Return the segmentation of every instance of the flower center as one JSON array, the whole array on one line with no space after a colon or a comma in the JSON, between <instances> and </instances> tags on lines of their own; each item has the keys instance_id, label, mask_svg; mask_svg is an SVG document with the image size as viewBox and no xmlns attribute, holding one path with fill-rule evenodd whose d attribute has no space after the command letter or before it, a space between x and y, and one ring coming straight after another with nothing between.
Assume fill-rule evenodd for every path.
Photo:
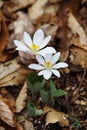
<instances>
[{"instance_id":1,"label":"flower center","mask_svg":"<svg viewBox=\"0 0 87 130\"><path fill-rule=\"evenodd\" d=\"M50 70L52 67L52 66L51 62L46 62L45 64L45 68Z\"/></svg>"},{"instance_id":2,"label":"flower center","mask_svg":"<svg viewBox=\"0 0 87 130\"><path fill-rule=\"evenodd\" d=\"M41 48L37 45L33 44L32 43L31 48L33 52L36 52Z\"/></svg>"}]
</instances>

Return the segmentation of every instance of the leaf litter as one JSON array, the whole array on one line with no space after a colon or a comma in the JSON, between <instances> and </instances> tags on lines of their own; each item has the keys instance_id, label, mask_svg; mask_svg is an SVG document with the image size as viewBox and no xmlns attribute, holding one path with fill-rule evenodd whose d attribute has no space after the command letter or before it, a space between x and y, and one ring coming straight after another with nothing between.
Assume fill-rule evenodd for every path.
<instances>
[{"instance_id":1,"label":"leaf litter","mask_svg":"<svg viewBox=\"0 0 87 130\"><path fill-rule=\"evenodd\" d=\"M69 130L76 129L76 126L70 126L76 117L80 121L80 125L79 130L87 130L87 96L86 98L87 92L87 70L86 72L87 65L87 61L86 57L87 53L87 10L86 3L87 5L87 0L79 0L76 2L73 0L68 1L60 0L43 0L45 1L37 0L38 1L32 0L25 0L25 3L23 0L17 1L13 1L9 0L7 1L1 0L0 3L0 62L0 129L3 130L35 130L41 129L42 130ZM46 35L52 35L52 42L49 43L50 45L55 47L56 50L61 52L62 55L61 58L63 61L67 61L69 65L69 68L64 70L60 70L63 76L59 79L53 78L56 85L57 89L62 89L66 91L68 95L62 97L55 97L56 102L54 104L50 104L50 101L47 102L47 106L41 104L41 98L38 99L38 95L36 96L29 91L29 86L26 82L26 77L30 71L26 66L33 61L33 58L20 51L17 52L13 43L14 39L22 40L22 36L24 31L28 32L32 36L38 27L44 31ZM29 111L27 104L31 99L34 100L36 106L36 110L42 109L43 113L41 116L31 117ZM73 117L69 119L70 115ZM46 94L45 91L44 89L44 94Z\"/></svg>"}]
</instances>

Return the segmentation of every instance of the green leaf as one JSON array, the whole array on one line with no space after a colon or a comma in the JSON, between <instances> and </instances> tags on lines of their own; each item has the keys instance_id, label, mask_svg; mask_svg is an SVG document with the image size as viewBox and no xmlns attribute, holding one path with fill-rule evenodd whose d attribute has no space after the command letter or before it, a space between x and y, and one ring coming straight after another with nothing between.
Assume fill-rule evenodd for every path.
<instances>
[{"instance_id":1,"label":"green leaf","mask_svg":"<svg viewBox=\"0 0 87 130\"><path fill-rule=\"evenodd\" d=\"M55 93L55 97L58 97L63 96L67 94L67 92L61 89L58 89L56 95Z\"/></svg>"},{"instance_id":2,"label":"green leaf","mask_svg":"<svg viewBox=\"0 0 87 130\"><path fill-rule=\"evenodd\" d=\"M61 89L57 89L55 86L55 85L51 80L50 83L50 88L51 98L56 97L58 97L63 96L67 94L67 92L65 92L65 91Z\"/></svg>"},{"instance_id":3,"label":"green leaf","mask_svg":"<svg viewBox=\"0 0 87 130\"><path fill-rule=\"evenodd\" d=\"M71 119L73 123L69 126L74 126L76 130L80 130L79 129L81 125L80 122L77 118L70 116L69 119L70 117L70 121Z\"/></svg>"},{"instance_id":4,"label":"green leaf","mask_svg":"<svg viewBox=\"0 0 87 130\"><path fill-rule=\"evenodd\" d=\"M34 83L33 88L33 92L40 92L41 89L44 88L44 87L46 83L46 81L44 79L40 82L38 82Z\"/></svg>"},{"instance_id":5,"label":"green leaf","mask_svg":"<svg viewBox=\"0 0 87 130\"><path fill-rule=\"evenodd\" d=\"M41 89L44 88L45 84L46 84L46 80L45 79L44 80L42 76L38 76L36 73L32 72L28 75L27 81L29 85L29 88L32 93L35 93L40 92Z\"/></svg>"},{"instance_id":6,"label":"green leaf","mask_svg":"<svg viewBox=\"0 0 87 130\"><path fill-rule=\"evenodd\" d=\"M46 90L41 89L40 93L41 99L42 97L42 102L45 103L48 101L49 97L49 92L44 91Z\"/></svg>"},{"instance_id":7,"label":"green leaf","mask_svg":"<svg viewBox=\"0 0 87 130\"><path fill-rule=\"evenodd\" d=\"M53 81L50 81L50 89L51 97L55 97L55 96L57 92L57 90Z\"/></svg>"},{"instance_id":8,"label":"green leaf","mask_svg":"<svg viewBox=\"0 0 87 130\"><path fill-rule=\"evenodd\" d=\"M33 103L29 103L28 106L30 113L31 116L35 116L40 115L43 113L42 109L37 109Z\"/></svg>"},{"instance_id":9,"label":"green leaf","mask_svg":"<svg viewBox=\"0 0 87 130\"><path fill-rule=\"evenodd\" d=\"M28 82L31 82L29 83L34 84L35 82L39 82L43 80L43 76L38 76L37 73L33 72L32 72L28 74L27 78Z\"/></svg>"},{"instance_id":10,"label":"green leaf","mask_svg":"<svg viewBox=\"0 0 87 130\"><path fill-rule=\"evenodd\" d=\"M36 109L35 113L36 115L40 115L44 113L43 112L42 109Z\"/></svg>"},{"instance_id":11,"label":"green leaf","mask_svg":"<svg viewBox=\"0 0 87 130\"><path fill-rule=\"evenodd\" d=\"M29 103L28 106L28 110L29 108L30 114L31 116L35 116L35 107L33 103Z\"/></svg>"}]
</instances>

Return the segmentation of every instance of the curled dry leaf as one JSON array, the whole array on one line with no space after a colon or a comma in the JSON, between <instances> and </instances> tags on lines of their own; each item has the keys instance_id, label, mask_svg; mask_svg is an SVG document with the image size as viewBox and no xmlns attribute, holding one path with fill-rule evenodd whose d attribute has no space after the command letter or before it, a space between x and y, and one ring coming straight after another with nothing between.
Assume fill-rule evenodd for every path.
<instances>
[{"instance_id":1,"label":"curled dry leaf","mask_svg":"<svg viewBox=\"0 0 87 130\"><path fill-rule=\"evenodd\" d=\"M20 111L25 107L26 103L27 95L27 89L28 87L27 82L25 82L16 100L16 113L22 112Z\"/></svg>"},{"instance_id":2,"label":"curled dry leaf","mask_svg":"<svg viewBox=\"0 0 87 130\"><path fill-rule=\"evenodd\" d=\"M59 122L59 125L62 126L60 127L69 126L69 120L66 118L68 117L65 113L56 111L56 110L47 106L45 106L43 110L44 112L45 115L46 113L46 118L45 122L46 120L45 126L46 126L51 123L54 123Z\"/></svg>"},{"instance_id":3,"label":"curled dry leaf","mask_svg":"<svg viewBox=\"0 0 87 130\"><path fill-rule=\"evenodd\" d=\"M12 108L9 101L5 98L4 99L1 95L0 98L0 119L8 124L9 126L14 127L16 126L16 122L14 116L14 112L13 114Z\"/></svg>"},{"instance_id":4,"label":"curled dry leaf","mask_svg":"<svg viewBox=\"0 0 87 130\"><path fill-rule=\"evenodd\" d=\"M82 45L87 44L87 38L86 33L82 26L80 24L72 13L73 12L69 12L68 23L68 25L72 31L72 33L76 34L76 32L79 36L80 40L80 44Z\"/></svg>"},{"instance_id":5,"label":"curled dry leaf","mask_svg":"<svg viewBox=\"0 0 87 130\"><path fill-rule=\"evenodd\" d=\"M81 65L81 67L86 68L87 66L87 51L84 50L80 48L76 47L71 47L70 50L71 51L70 60L73 64L77 65Z\"/></svg>"},{"instance_id":6,"label":"curled dry leaf","mask_svg":"<svg viewBox=\"0 0 87 130\"><path fill-rule=\"evenodd\" d=\"M20 64L17 62L19 62L19 58L16 58L14 59L4 63L0 63L0 79L1 79L10 74L16 71L20 68Z\"/></svg>"},{"instance_id":7,"label":"curled dry leaf","mask_svg":"<svg viewBox=\"0 0 87 130\"><path fill-rule=\"evenodd\" d=\"M45 6L48 1L49 0L43 0L43 3L41 0L37 0L32 6L32 7L29 8L29 13L28 13L30 18L32 19L36 19L42 16L43 15Z\"/></svg>"},{"instance_id":8,"label":"curled dry leaf","mask_svg":"<svg viewBox=\"0 0 87 130\"><path fill-rule=\"evenodd\" d=\"M8 75L2 79L0 81L0 87L3 87L17 85L22 84L26 78L26 77L30 70L22 67L20 68L16 71Z\"/></svg>"}]
</instances>

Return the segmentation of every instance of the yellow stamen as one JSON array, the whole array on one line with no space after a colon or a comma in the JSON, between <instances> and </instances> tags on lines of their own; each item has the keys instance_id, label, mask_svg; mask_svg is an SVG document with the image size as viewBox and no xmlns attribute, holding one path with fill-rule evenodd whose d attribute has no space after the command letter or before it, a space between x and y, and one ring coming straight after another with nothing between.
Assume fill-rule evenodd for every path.
<instances>
[{"instance_id":1,"label":"yellow stamen","mask_svg":"<svg viewBox=\"0 0 87 130\"><path fill-rule=\"evenodd\" d=\"M38 45L32 44L31 47L32 51L37 52L40 48Z\"/></svg>"},{"instance_id":2,"label":"yellow stamen","mask_svg":"<svg viewBox=\"0 0 87 130\"><path fill-rule=\"evenodd\" d=\"M51 69L52 67L52 66L51 62L47 62L46 61L45 66L47 69Z\"/></svg>"}]
</instances>

